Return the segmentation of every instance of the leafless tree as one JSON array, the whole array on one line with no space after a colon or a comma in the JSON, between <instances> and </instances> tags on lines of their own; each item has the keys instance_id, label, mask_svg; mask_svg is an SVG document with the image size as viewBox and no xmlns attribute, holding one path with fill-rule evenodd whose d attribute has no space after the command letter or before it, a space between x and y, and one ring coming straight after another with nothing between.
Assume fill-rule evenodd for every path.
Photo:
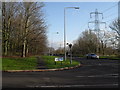
<instances>
[{"instance_id":1,"label":"leafless tree","mask_svg":"<svg viewBox=\"0 0 120 90\"><path fill-rule=\"evenodd\" d=\"M81 36L80 34L80 36L76 41L73 46L73 53L76 53L80 55L80 54L83 55L87 54L88 53L95 53L96 52L97 40L97 36L92 32L90 32L86 30L86 31L83 32Z\"/></svg>"},{"instance_id":2,"label":"leafless tree","mask_svg":"<svg viewBox=\"0 0 120 90\"><path fill-rule=\"evenodd\" d=\"M3 25L2 29L3 33L3 54L6 55L12 54L13 55L17 54L20 55L20 53L22 57L26 57L26 55L31 54L39 54L43 52L47 46L46 47L47 40L46 33L46 29L47 27L45 21L44 14L42 10L42 9L44 6L44 4L40 2L39 3L37 2L4 2L2 5L2 19ZM9 52L11 53L8 53Z\"/></svg>"},{"instance_id":3,"label":"leafless tree","mask_svg":"<svg viewBox=\"0 0 120 90\"><path fill-rule=\"evenodd\" d=\"M118 51L120 51L120 20L118 19L114 21L113 21L111 25L110 26L111 29L116 32L116 42L118 42Z\"/></svg>"}]
</instances>

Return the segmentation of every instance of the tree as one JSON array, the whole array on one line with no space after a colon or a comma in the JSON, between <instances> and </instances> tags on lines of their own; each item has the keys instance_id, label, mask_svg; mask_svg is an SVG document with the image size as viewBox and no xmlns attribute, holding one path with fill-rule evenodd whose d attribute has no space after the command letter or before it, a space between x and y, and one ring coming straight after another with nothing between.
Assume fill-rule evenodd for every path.
<instances>
[{"instance_id":1,"label":"tree","mask_svg":"<svg viewBox=\"0 0 120 90\"><path fill-rule=\"evenodd\" d=\"M2 43L4 52L3 54L6 55L8 54L8 51L10 47L9 48L10 44L9 46L10 42L9 40L11 35L10 35L12 31L13 28L12 25L14 18L14 14L16 14L17 10L17 4L15 3L7 3L3 2L2 5L2 32L3 38L2 36L3 45Z\"/></svg>"},{"instance_id":2,"label":"tree","mask_svg":"<svg viewBox=\"0 0 120 90\"><path fill-rule=\"evenodd\" d=\"M45 51L47 46L45 45L47 44L46 31L47 28L44 17L44 13L43 13L42 9L44 6L44 4L40 2L39 3L35 2L4 2L2 6L2 29L3 33L2 37L3 37L2 43L3 47L3 55L18 55L24 57L29 54L42 54L44 50Z\"/></svg>"},{"instance_id":3,"label":"tree","mask_svg":"<svg viewBox=\"0 0 120 90\"><path fill-rule=\"evenodd\" d=\"M116 19L118 20L113 21L111 25L110 24L110 28L116 32L117 33L116 38L118 41L120 38L120 20Z\"/></svg>"},{"instance_id":4,"label":"tree","mask_svg":"<svg viewBox=\"0 0 120 90\"><path fill-rule=\"evenodd\" d=\"M118 50L120 53L120 19L116 19L118 20L114 20L110 26L111 29L116 32L116 42L118 42Z\"/></svg>"},{"instance_id":5,"label":"tree","mask_svg":"<svg viewBox=\"0 0 120 90\"><path fill-rule=\"evenodd\" d=\"M97 38L97 37L94 33L90 31L90 32L86 30L87 31L84 31L80 37L76 40L73 46L73 50L72 48L73 54L77 54L76 53L80 55L84 55L88 53L96 53L97 43L98 43Z\"/></svg>"},{"instance_id":6,"label":"tree","mask_svg":"<svg viewBox=\"0 0 120 90\"><path fill-rule=\"evenodd\" d=\"M103 30L99 33L100 35L100 39L99 37L100 41L100 52L102 55L109 54L109 53L115 51L113 50L112 49L115 49L116 47L115 37L115 33L111 31ZM108 52L108 49L106 48L111 48L111 49L113 51Z\"/></svg>"},{"instance_id":7,"label":"tree","mask_svg":"<svg viewBox=\"0 0 120 90\"><path fill-rule=\"evenodd\" d=\"M30 41L31 41L29 37L27 37L30 33L28 32L34 33L34 34L39 35L42 31L43 26L42 28L41 26L43 21L40 16L42 16L42 12L39 16L38 12L41 12L38 10L44 6L42 5L38 5L38 4L33 2L27 3L28 2L23 2L23 13L22 11L23 15L24 22L22 23L24 23L23 30L24 28L23 37L24 35L23 45L23 49L22 56L25 57L27 52L28 52L28 42ZM32 34L33 36L32 37L38 38L34 35ZM40 33L39 31L40 29ZM36 32L37 32L37 34L36 34ZM33 41L33 38L32 39ZM29 38L29 41L28 40Z\"/></svg>"}]
</instances>

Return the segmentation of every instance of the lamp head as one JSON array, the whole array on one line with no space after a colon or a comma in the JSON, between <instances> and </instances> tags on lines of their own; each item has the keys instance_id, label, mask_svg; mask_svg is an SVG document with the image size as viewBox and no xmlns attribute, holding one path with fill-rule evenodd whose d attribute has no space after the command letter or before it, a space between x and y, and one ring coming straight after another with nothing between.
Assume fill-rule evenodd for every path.
<instances>
[{"instance_id":1,"label":"lamp head","mask_svg":"<svg viewBox=\"0 0 120 90\"><path fill-rule=\"evenodd\" d=\"M75 7L75 9L79 9L79 7Z\"/></svg>"}]
</instances>

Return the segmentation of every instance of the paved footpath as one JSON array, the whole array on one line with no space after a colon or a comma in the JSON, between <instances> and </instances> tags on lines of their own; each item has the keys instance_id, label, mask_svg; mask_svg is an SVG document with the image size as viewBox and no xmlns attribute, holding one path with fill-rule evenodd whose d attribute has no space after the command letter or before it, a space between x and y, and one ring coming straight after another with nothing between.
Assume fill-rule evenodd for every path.
<instances>
[{"instance_id":1,"label":"paved footpath","mask_svg":"<svg viewBox=\"0 0 120 90\"><path fill-rule=\"evenodd\" d=\"M66 70L60 71L54 71L36 72L3 72L3 88L59 88L57 87L65 88L63 87L68 88L70 87L77 88L75 87L80 88L118 88L118 60L103 60L105 59L99 60L89 60L78 58L73 58L76 59L78 62L79 60L82 64L82 66L78 67L78 68Z\"/></svg>"}]
</instances>

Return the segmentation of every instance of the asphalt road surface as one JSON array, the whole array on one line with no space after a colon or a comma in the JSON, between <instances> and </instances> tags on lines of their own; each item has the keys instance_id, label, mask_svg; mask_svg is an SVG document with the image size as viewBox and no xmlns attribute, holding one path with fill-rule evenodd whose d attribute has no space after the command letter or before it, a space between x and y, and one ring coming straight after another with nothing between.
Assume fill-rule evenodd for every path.
<instances>
[{"instance_id":1,"label":"asphalt road surface","mask_svg":"<svg viewBox=\"0 0 120 90\"><path fill-rule=\"evenodd\" d=\"M118 60L113 60L101 59L97 60L97 59L90 60L78 58L74 58L82 64L83 65L79 67L74 69L60 71L56 71L38 72L11 72L13 73L7 72L3 72L2 75L3 82L2 83L3 89L6 88L60 88L72 88L70 87L77 88L118 88Z\"/></svg>"}]
</instances>

